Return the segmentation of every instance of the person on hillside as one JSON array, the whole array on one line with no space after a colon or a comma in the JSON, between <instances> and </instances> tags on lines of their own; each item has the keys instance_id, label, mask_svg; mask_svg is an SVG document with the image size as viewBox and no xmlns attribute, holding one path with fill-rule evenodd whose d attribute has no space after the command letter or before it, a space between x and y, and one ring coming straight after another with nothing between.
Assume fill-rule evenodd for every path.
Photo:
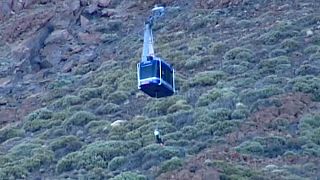
<instances>
[{"instance_id":1,"label":"person on hillside","mask_svg":"<svg viewBox=\"0 0 320 180\"><path fill-rule=\"evenodd\" d=\"M156 143L160 144L162 147L164 144L162 137L161 139L160 133L157 128L156 130L155 128L154 133L156 139Z\"/></svg>"}]
</instances>

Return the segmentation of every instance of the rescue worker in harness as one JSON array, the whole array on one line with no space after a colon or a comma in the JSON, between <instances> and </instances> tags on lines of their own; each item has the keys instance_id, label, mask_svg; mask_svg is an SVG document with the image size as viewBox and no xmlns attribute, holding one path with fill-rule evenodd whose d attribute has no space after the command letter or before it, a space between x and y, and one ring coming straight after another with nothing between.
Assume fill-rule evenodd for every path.
<instances>
[{"instance_id":1,"label":"rescue worker in harness","mask_svg":"<svg viewBox=\"0 0 320 180\"><path fill-rule=\"evenodd\" d=\"M156 139L156 143L160 144L162 147L164 144L162 137L161 139L160 133L157 128L156 130L155 128L154 133Z\"/></svg>"}]
</instances>

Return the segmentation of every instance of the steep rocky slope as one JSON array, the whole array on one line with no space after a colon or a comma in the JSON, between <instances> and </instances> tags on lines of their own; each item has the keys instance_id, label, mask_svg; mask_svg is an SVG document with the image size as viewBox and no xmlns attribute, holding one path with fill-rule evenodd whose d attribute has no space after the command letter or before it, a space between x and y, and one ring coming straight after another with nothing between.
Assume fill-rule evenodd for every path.
<instances>
[{"instance_id":1,"label":"steep rocky slope","mask_svg":"<svg viewBox=\"0 0 320 180\"><path fill-rule=\"evenodd\" d=\"M197 0L158 1L128 0L5 0L0 3L0 179L126 179L317 179L320 175L320 25L319 2L315 0L276 1L232 0L209 1ZM177 95L165 99L153 100L136 89L136 64L139 60L142 46L143 23L154 3L163 3L167 5L167 14L155 25L156 52L173 64L177 71ZM164 133L165 147L155 145L152 132L156 126Z\"/></svg>"}]
</instances>

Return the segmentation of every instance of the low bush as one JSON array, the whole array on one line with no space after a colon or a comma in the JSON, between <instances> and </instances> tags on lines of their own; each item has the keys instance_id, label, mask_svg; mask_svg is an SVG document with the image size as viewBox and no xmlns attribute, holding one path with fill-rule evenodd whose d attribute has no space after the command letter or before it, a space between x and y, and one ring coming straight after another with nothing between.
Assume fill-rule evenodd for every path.
<instances>
[{"instance_id":1,"label":"low bush","mask_svg":"<svg viewBox=\"0 0 320 180\"><path fill-rule=\"evenodd\" d=\"M189 84L191 87L196 86L212 86L216 84L219 81L225 78L226 76L226 74L224 72L220 71L204 71L206 72L201 72L195 75L196 76L192 78Z\"/></svg>"},{"instance_id":2,"label":"low bush","mask_svg":"<svg viewBox=\"0 0 320 180\"><path fill-rule=\"evenodd\" d=\"M167 112L171 114L172 113L174 113L180 111L186 111L192 109L192 106L188 105L187 102L188 101L182 100L178 100L175 104L172 105L168 108Z\"/></svg>"},{"instance_id":3,"label":"low bush","mask_svg":"<svg viewBox=\"0 0 320 180\"><path fill-rule=\"evenodd\" d=\"M320 74L320 69L319 67L308 64L303 64L305 65L302 65L298 68L295 70L295 74L298 76L301 76L312 75L316 76Z\"/></svg>"},{"instance_id":4,"label":"low bush","mask_svg":"<svg viewBox=\"0 0 320 180\"><path fill-rule=\"evenodd\" d=\"M286 56L281 56L273 58L263 60L259 62L259 66L258 66L260 70L259 70L261 74L274 74L279 71L280 71L282 66L285 65L291 66L291 64L288 57ZM284 70L288 71L292 69L291 68L287 69Z\"/></svg>"},{"instance_id":5,"label":"low bush","mask_svg":"<svg viewBox=\"0 0 320 180\"><path fill-rule=\"evenodd\" d=\"M95 112L96 112L96 114L100 115L104 115L116 113L120 111L121 110L119 105L112 103L107 103L103 105L101 105L97 108Z\"/></svg>"},{"instance_id":6,"label":"low bush","mask_svg":"<svg viewBox=\"0 0 320 180\"><path fill-rule=\"evenodd\" d=\"M27 169L26 169L19 165L12 165L4 168L0 168L0 179L5 179L3 180L10 179L26 179L29 173L28 173Z\"/></svg>"},{"instance_id":7,"label":"low bush","mask_svg":"<svg viewBox=\"0 0 320 180\"><path fill-rule=\"evenodd\" d=\"M283 56L287 55L288 52L286 50L282 49L276 49L272 50L269 54L269 58L273 58L281 56Z\"/></svg>"},{"instance_id":8,"label":"low bush","mask_svg":"<svg viewBox=\"0 0 320 180\"><path fill-rule=\"evenodd\" d=\"M99 88L84 88L79 91L79 96L84 100L89 100L93 98L98 98L100 97L102 92L101 91Z\"/></svg>"},{"instance_id":9,"label":"low bush","mask_svg":"<svg viewBox=\"0 0 320 180\"><path fill-rule=\"evenodd\" d=\"M121 91L116 91L110 94L109 95L107 99L110 102L116 104L121 104L127 100L128 99L128 95L127 92Z\"/></svg>"},{"instance_id":10,"label":"low bush","mask_svg":"<svg viewBox=\"0 0 320 180\"><path fill-rule=\"evenodd\" d=\"M45 108L44 108L37 110L33 112L28 115L26 120L28 121L32 121L38 119L42 119L46 120L51 118L53 114L53 112Z\"/></svg>"},{"instance_id":11,"label":"low bush","mask_svg":"<svg viewBox=\"0 0 320 180\"><path fill-rule=\"evenodd\" d=\"M144 169L148 169L155 165L159 165L162 161L168 160L176 156L177 157L184 157L185 155L184 149L176 147L166 146L159 148L159 145L157 144L151 144L139 150L135 155L138 159L139 158L137 162L137 166L141 167L141 165Z\"/></svg>"},{"instance_id":12,"label":"low bush","mask_svg":"<svg viewBox=\"0 0 320 180\"><path fill-rule=\"evenodd\" d=\"M319 92L320 86L320 78L314 76L308 75L306 76L299 76L295 78L288 82L290 88L294 91L299 92L308 93L312 94L314 99L318 101L320 101L320 90Z\"/></svg>"},{"instance_id":13,"label":"low bush","mask_svg":"<svg viewBox=\"0 0 320 180\"><path fill-rule=\"evenodd\" d=\"M73 152L79 150L83 145L83 144L79 139L78 137L71 135L67 136L64 136L60 137L57 139L53 141L49 144L49 148L50 147L52 151L54 151L57 156L60 157L61 157L71 152Z\"/></svg>"},{"instance_id":14,"label":"low bush","mask_svg":"<svg viewBox=\"0 0 320 180\"><path fill-rule=\"evenodd\" d=\"M30 121L25 121L24 125L23 126L23 127L25 131L34 132L41 130L43 130L47 128L49 124L50 121L46 120L38 119Z\"/></svg>"},{"instance_id":15,"label":"low bush","mask_svg":"<svg viewBox=\"0 0 320 180\"><path fill-rule=\"evenodd\" d=\"M182 167L183 163L183 162L180 158L176 157L172 157L171 159L166 161L161 164L159 172L160 174L163 173L169 172L177 169L181 167Z\"/></svg>"},{"instance_id":16,"label":"low bush","mask_svg":"<svg viewBox=\"0 0 320 180\"><path fill-rule=\"evenodd\" d=\"M259 142L255 141L245 141L235 148L239 153L245 154L262 155L264 151L264 148L263 147Z\"/></svg>"},{"instance_id":17,"label":"low bush","mask_svg":"<svg viewBox=\"0 0 320 180\"><path fill-rule=\"evenodd\" d=\"M259 100L259 99L263 99L268 98L272 96L281 94L284 92L283 89L280 88L275 86L269 86L259 89L247 89L240 92L240 101L246 104L251 104Z\"/></svg>"},{"instance_id":18,"label":"low bush","mask_svg":"<svg viewBox=\"0 0 320 180\"><path fill-rule=\"evenodd\" d=\"M221 42L215 42L210 44L209 43L209 47L208 52L213 55L220 55L224 53L226 51L227 47L225 43Z\"/></svg>"},{"instance_id":19,"label":"low bush","mask_svg":"<svg viewBox=\"0 0 320 180\"><path fill-rule=\"evenodd\" d=\"M104 102L102 99L98 98L92 98L94 99L90 99L87 103L86 101L85 107L89 110L93 110L94 111L100 106L105 103Z\"/></svg>"},{"instance_id":20,"label":"low bush","mask_svg":"<svg viewBox=\"0 0 320 180\"><path fill-rule=\"evenodd\" d=\"M102 134L108 134L110 132L111 128L110 123L107 121L91 121L86 125L85 126L86 131L88 131L88 133L92 135L104 133Z\"/></svg>"},{"instance_id":21,"label":"low bush","mask_svg":"<svg viewBox=\"0 0 320 180\"><path fill-rule=\"evenodd\" d=\"M62 106L65 107L69 107L75 105L81 104L82 103L82 99L80 97L73 95L68 95L64 96L61 100L62 100Z\"/></svg>"},{"instance_id":22,"label":"low bush","mask_svg":"<svg viewBox=\"0 0 320 180\"><path fill-rule=\"evenodd\" d=\"M108 164L108 168L110 171L114 171L116 170L126 163L129 160L124 156L120 156L113 158Z\"/></svg>"},{"instance_id":23,"label":"low bush","mask_svg":"<svg viewBox=\"0 0 320 180\"><path fill-rule=\"evenodd\" d=\"M220 121L215 123L209 127L210 130L212 135L218 136L222 136L228 133L230 133L236 129L234 128L237 128L239 126L240 122L236 120L231 120L233 121Z\"/></svg>"},{"instance_id":24,"label":"low bush","mask_svg":"<svg viewBox=\"0 0 320 180\"><path fill-rule=\"evenodd\" d=\"M198 109L197 109L195 114L194 115L194 119L198 122L203 122L209 124L213 124L216 122L225 120L229 120L231 119L231 115L232 111L228 109L223 108L213 109L215 110L210 110L206 108L200 108Z\"/></svg>"},{"instance_id":25,"label":"low bush","mask_svg":"<svg viewBox=\"0 0 320 180\"><path fill-rule=\"evenodd\" d=\"M177 96L173 96L165 99L160 99L156 101L151 101L145 106L144 110L149 114L154 115L152 114L161 115L166 115L168 112L169 107L170 107L176 104L176 102L180 100L181 98Z\"/></svg>"},{"instance_id":26,"label":"low bush","mask_svg":"<svg viewBox=\"0 0 320 180\"><path fill-rule=\"evenodd\" d=\"M90 122L91 121L93 121L97 119L95 115L89 112L85 111L80 111L78 112L77 112L70 117L70 118L65 121L64 120L64 125L67 126L73 126L71 125L79 126L83 126Z\"/></svg>"},{"instance_id":27,"label":"low bush","mask_svg":"<svg viewBox=\"0 0 320 180\"><path fill-rule=\"evenodd\" d=\"M282 41L280 45L280 47L288 52L291 52L297 50L300 46L300 45L296 40L292 39L286 39Z\"/></svg>"},{"instance_id":28,"label":"low bush","mask_svg":"<svg viewBox=\"0 0 320 180\"><path fill-rule=\"evenodd\" d=\"M235 47L237 48L234 48L230 50L225 53L224 58L227 61L233 60L246 61L251 62L253 57L253 54L251 50L245 48L239 47Z\"/></svg>"},{"instance_id":29,"label":"low bush","mask_svg":"<svg viewBox=\"0 0 320 180\"><path fill-rule=\"evenodd\" d=\"M81 169L83 168L89 170L95 168L107 168L109 161L118 156L125 156L137 150L141 146L135 142L113 141L97 141L88 145L80 151L70 153L57 162L56 171L60 173L62 172L69 171L75 169Z\"/></svg>"},{"instance_id":30,"label":"low bush","mask_svg":"<svg viewBox=\"0 0 320 180\"><path fill-rule=\"evenodd\" d=\"M302 51L306 54L311 54L320 53L320 46L318 45L311 45L307 47Z\"/></svg>"},{"instance_id":31,"label":"low bush","mask_svg":"<svg viewBox=\"0 0 320 180\"><path fill-rule=\"evenodd\" d=\"M130 171L128 172L122 172L122 173L118 175L113 178L109 179L112 180L147 180L147 177L143 175L138 174L134 172L130 172Z\"/></svg>"},{"instance_id":32,"label":"low bush","mask_svg":"<svg viewBox=\"0 0 320 180\"><path fill-rule=\"evenodd\" d=\"M220 169L219 178L222 179L229 179L233 180L240 179L262 179L265 177L261 176L260 177L260 173L246 167L244 167L240 165L236 165L226 162L218 160L214 160L207 163L207 166L213 167L217 169Z\"/></svg>"},{"instance_id":33,"label":"low bush","mask_svg":"<svg viewBox=\"0 0 320 180\"><path fill-rule=\"evenodd\" d=\"M258 142L263 146L264 152L264 156L272 158L274 158L280 155L282 155L284 154L286 149L287 149L287 142L283 137L275 136L272 136L268 137L259 137L254 140Z\"/></svg>"},{"instance_id":34,"label":"low bush","mask_svg":"<svg viewBox=\"0 0 320 180\"><path fill-rule=\"evenodd\" d=\"M231 118L234 119L246 119L249 115L250 113L248 109L237 109L233 111L231 115Z\"/></svg>"},{"instance_id":35,"label":"low bush","mask_svg":"<svg viewBox=\"0 0 320 180\"><path fill-rule=\"evenodd\" d=\"M6 128L0 129L0 143L1 143L9 139L16 137L24 137L25 135L25 131L22 129L12 127L8 127Z\"/></svg>"},{"instance_id":36,"label":"low bush","mask_svg":"<svg viewBox=\"0 0 320 180\"><path fill-rule=\"evenodd\" d=\"M209 92L204 94L200 96L196 105L199 106L206 106L213 102L223 95L222 92L217 89L214 89L210 91Z\"/></svg>"}]
</instances>

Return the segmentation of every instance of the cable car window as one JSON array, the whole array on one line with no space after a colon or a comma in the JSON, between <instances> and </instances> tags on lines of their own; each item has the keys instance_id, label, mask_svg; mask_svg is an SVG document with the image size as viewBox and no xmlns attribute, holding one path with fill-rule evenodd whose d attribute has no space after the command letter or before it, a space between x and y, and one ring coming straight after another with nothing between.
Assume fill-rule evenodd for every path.
<instances>
[{"instance_id":1,"label":"cable car window","mask_svg":"<svg viewBox=\"0 0 320 180\"><path fill-rule=\"evenodd\" d=\"M159 77L159 69L158 62L152 62L151 64L145 65L141 65L140 68L140 79L143 79L155 77Z\"/></svg>"},{"instance_id":2,"label":"cable car window","mask_svg":"<svg viewBox=\"0 0 320 180\"><path fill-rule=\"evenodd\" d=\"M163 63L162 64L162 79L167 82L170 86L173 86L172 82L173 78L172 75L173 77L173 73L172 71L168 66Z\"/></svg>"}]
</instances>

